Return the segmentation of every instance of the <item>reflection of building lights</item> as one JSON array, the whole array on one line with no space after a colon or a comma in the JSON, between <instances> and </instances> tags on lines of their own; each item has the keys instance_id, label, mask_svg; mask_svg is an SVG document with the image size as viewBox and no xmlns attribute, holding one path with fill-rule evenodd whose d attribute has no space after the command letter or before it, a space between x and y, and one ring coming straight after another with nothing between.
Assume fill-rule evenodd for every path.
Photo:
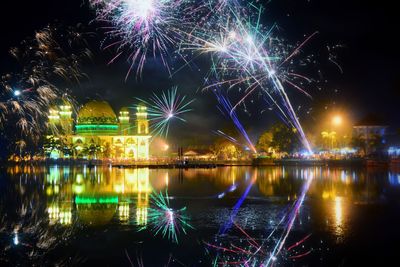
<instances>
[{"instance_id":1,"label":"reflection of building lights","mask_svg":"<svg viewBox=\"0 0 400 267\"><path fill-rule=\"evenodd\" d=\"M76 194L80 194L84 192L84 187L85 189L84 185L74 184L73 187L73 192Z\"/></svg>"},{"instance_id":2,"label":"reflection of building lights","mask_svg":"<svg viewBox=\"0 0 400 267\"><path fill-rule=\"evenodd\" d=\"M82 183L83 181L83 175L81 174L77 174L76 177L76 182L78 183Z\"/></svg>"},{"instance_id":3,"label":"reflection of building lights","mask_svg":"<svg viewBox=\"0 0 400 267\"><path fill-rule=\"evenodd\" d=\"M125 192L125 188L124 184L115 184L114 187L114 191L117 193L123 193Z\"/></svg>"},{"instance_id":4,"label":"reflection of building lights","mask_svg":"<svg viewBox=\"0 0 400 267\"><path fill-rule=\"evenodd\" d=\"M395 186L399 186L400 184L400 174L398 173L389 172L388 175L388 177L390 185Z\"/></svg>"},{"instance_id":5,"label":"reflection of building lights","mask_svg":"<svg viewBox=\"0 0 400 267\"><path fill-rule=\"evenodd\" d=\"M129 218L129 212L130 208L129 207L129 203L127 202L123 202L119 203L118 211L119 217L121 221L127 221Z\"/></svg>"},{"instance_id":6,"label":"reflection of building lights","mask_svg":"<svg viewBox=\"0 0 400 267\"><path fill-rule=\"evenodd\" d=\"M18 245L19 244L19 240L18 233L17 231L14 231L14 235L13 240L14 245Z\"/></svg>"},{"instance_id":7,"label":"reflection of building lights","mask_svg":"<svg viewBox=\"0 0 400 267\"><path fill-rule=\"evenodd\" d=\"M139 208L139 206L136 211L136 222L138 226L146 226L147 224L147 219L148 211L146 207Z\"/></svg>"},{"instance_id":8,"label":"reflection of building lights","mask_svg":"<svg viewBox=\"0 0 400 267\"><path fill-rule=\"evenodd\" d=\"M97 204L95 203L104 204L118 204L118 196L106 197L86 197L76 196L75 199L75 203L78 204Z\"/></svg>"},{"instance_id":9,"label":"reflection of building lights","mask_svg":"<svg viewBox=\"0 0 400 267\"><path fill-rule=\"evenodd\" d=\"M335 197L334 213L335 219L335 231L338 236L344 235L343 234L343 210L342 205L343 205L342 201L342 197Z\"/></svg>"},{"instance_id":10,"label":"reflection of building lights","mask_svg":"<svg viewBox=\"0 0 400 267\"><path fill-rule=\"evenodd\" d=\"M149 196L147 193L143 194L139 193L138 195L137 202L136 218L136 222L138 226L146 226L147 224L148 211L149 201Z\"/></svg>"},{"instance_id":11,"label":"reflection of building lights","mask_svg":"<svg viewBox=\"0 0 400 267\"><path fill-rule=\"evenodd\" d=\"M59 207L56 203L52 204L48 207L48 211L50 224L53 224L57 222L59 218Z\"/></svg>"},{"instance_id":12,"label":"reflection of building lights","mask_svg":"<svg viewBox=\"0 0 400 267\"><path fill-rule=\"evenodd\" d=\"M165 181L167 187L169 184L169 175L167 171L165 178Z\"/></svg>"},{"instance_id":13,"label":"reflection of building lights","mask_svg":"<svg viewBox=\"0 0 400 267\"><path fill-rule=\"evenodd\" d=\"M70 209L64 211L61 211L59 214L59 222L64 225L68 225L71 224L72 220L72 213Z\"/></svg>"}]
</instances>

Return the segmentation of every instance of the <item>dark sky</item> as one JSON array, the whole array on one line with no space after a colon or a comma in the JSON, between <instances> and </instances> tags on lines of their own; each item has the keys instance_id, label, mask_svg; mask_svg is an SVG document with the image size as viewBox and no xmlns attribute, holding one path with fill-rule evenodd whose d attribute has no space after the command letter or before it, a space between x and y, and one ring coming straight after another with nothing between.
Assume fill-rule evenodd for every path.
<instances>
[{"instance_id":1,"label":"dark sky","mask_svg":"<svg viewBox=\"0 0 400 267\"><path fill-rule=\"evenodd\" d=\"M338 52L338 61L345 71L342 75L334 65L325 65L322 70L327 80L320 92L313 92L314 98L311 102L299 94L290 93L296 107L302 106L299 115L306 126L314 124L317 119L316 112L326 107L330 110L346 110L356 121L369 113L376 113L392 125L400 126L400 78L397 17L394 1L318 0L272 0L267 4L263 19L267 23L275 22L281 27L281 32L289 41L297 42L315 31L320 32L310 43L309 50L322 51L328 46L339 44L344 46ZM212 130L229 128L230 122L222 117L216 107L216 102L212 94L199 92L203 73L186 69L170 79L164 68L157 61L149 60L145 67L142 80L137 81L133 75L126 83L124 78L128 68L127 63L123 60L110 66L106 66L107 60L111 58L111 52L103 52L99 50L94 61L86 65L85 69L90 78L83 81L80 87L71 88L81 102L93 98L100 98L109 101L116 108L134 103L134 97L148 97L153 92L159 92L174 85L179 86L181 93L197 99L193 106L195 110L186 116L187 124L172 124L172 136L181 140L197 138L199 143L209 139ZM33 35L35 31L55 21L68 25L79 23L87 24L95 17L82 0L61 1L57 0L7 1L2 2L3 13L0 17L2 31L0 47L0 72L8 71L10 59L8 53L9 48L18 45L25 37ZM250 109L251 115L239 111L239 116L253 138L278 118L274 112L256 112L266 107L257 102ZM100 40L104 37L101 30L92 25L91 27L96 30ZM303 112L311 107L315 110L314 114Z\"/></svg>"}]
</instances>

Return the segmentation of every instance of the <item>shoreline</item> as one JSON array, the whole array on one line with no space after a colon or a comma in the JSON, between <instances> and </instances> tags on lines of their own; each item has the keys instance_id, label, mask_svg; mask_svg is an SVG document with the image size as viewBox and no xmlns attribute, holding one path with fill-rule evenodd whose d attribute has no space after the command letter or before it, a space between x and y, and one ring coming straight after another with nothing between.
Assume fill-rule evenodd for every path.
<instances>
[{"instance_id":1,"label":"shoreline","mask_svg":"<svg viewBox=\"0 0 400 267\"><path fill-rule=\"evenodd\" d=\"M37 161L15 162L8 161L1 164L1 167L7 167L19 165L28 166L26 165L37 166L52 166L56 165L65 166L82 166L95 167L130 168L170 169L210 169L220 167L229 167L238 166L257 167L280 166L314 167L355 167L378 168L400 168L400 160L389 160L367 159L358 158L360 159L323 160L301 159L281 159L277 160L267 159L260 159L241 161L188 161L182 162L178 161L160 162L114 162L98 160L55 160Z\"/></svg>"}]
</instances>

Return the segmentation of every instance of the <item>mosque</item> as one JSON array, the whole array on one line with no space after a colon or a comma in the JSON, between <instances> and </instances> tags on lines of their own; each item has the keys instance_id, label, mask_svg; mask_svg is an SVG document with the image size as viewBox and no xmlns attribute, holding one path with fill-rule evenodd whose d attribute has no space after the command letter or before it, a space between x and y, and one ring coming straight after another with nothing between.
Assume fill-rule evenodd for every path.
<instances>
[{"instance_id":1,"label":"mosque","mask_svg":"<svg viewBox=\"0 0 400 267\"><path fill-rule=\"evenodd\" d=\"M97 159L130 160L141 161L149 159L149 145L151 137L149 133L149 122L147 116L147 108L143 105L139 105L136 109L135 119L131 118L129 109L125 107L120 110L118 118L108 102L102 101L91 101L82 106L75 116L72 107L69 103L64 101L59 105L52 107L49 112L49 133L46 137L44 144L44 149L46 157L54 159L64 158L87 159Z\"/></svg>"}]
</instances>

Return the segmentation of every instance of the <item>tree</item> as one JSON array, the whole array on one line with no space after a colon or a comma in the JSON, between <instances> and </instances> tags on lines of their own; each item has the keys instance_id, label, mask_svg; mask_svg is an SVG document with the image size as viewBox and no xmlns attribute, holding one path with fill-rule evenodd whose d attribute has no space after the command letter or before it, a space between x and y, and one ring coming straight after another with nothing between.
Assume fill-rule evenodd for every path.
<instances>
[{"instance_id":1,"label":"tree","mask_svg":"<svg viewBox=\"0 0 400 267\"><path fill-rule=\"evenodd\" d=\"M214 154L218 159L225 160L237 159L240 158L241 151L233 144L231 142L224 140L218 140L214 145L212 150Z\"/></svg>"},{"instance_id":2,"label":"tree","mask_svg":"<svg viewBox=\"0 0 400 267\"><path fill-rule=\"evenodd\" d=\"M273 133L269 131L267 131L263 133L259 138L256 146L258 151L261 152L271 152L272 144L271 146L273 139Z\"/></svg>"},{"instance_id":3,"label":"tree","mask_svg":"<svg viewBox=\"0 0 400 267\"><path fill-rule=\"evenodd\" d=\"M355 148L360 151L363 156L366 156L372 153L378 153L382 151L384 147L383 143L382 142L382 137L379 135L374 134L374 135L369 136L368 139L361 135L352 138L351 145Z\"/></svg>"},{"instance_id":4,"label":"tree","mask_svg":"<svg viewBox=\"0 0 400 267\"><path fill-rule=\"evenodd\" d=\"M272 133L273 137L271 142L271 146L277 151L283 153L291 153L296 150L299 149L300 145L299 141L297 135L296 137L297 130L293 128L289 128L289 127L282 123L278 123L274 125L271 128L270 132Z\"/></svg>"},{"instance_id":5,"label":"tree","mask_svg":"<svg viewBox=\"0 0 400 267\"><path fill-rule=\"evenodd\" d=\"M367 153L367 147L365 139L360 135L356 136L353 136L351 140L351 146L358 150L361 154L365 156Z\"/></svg>"}]
</instances>

